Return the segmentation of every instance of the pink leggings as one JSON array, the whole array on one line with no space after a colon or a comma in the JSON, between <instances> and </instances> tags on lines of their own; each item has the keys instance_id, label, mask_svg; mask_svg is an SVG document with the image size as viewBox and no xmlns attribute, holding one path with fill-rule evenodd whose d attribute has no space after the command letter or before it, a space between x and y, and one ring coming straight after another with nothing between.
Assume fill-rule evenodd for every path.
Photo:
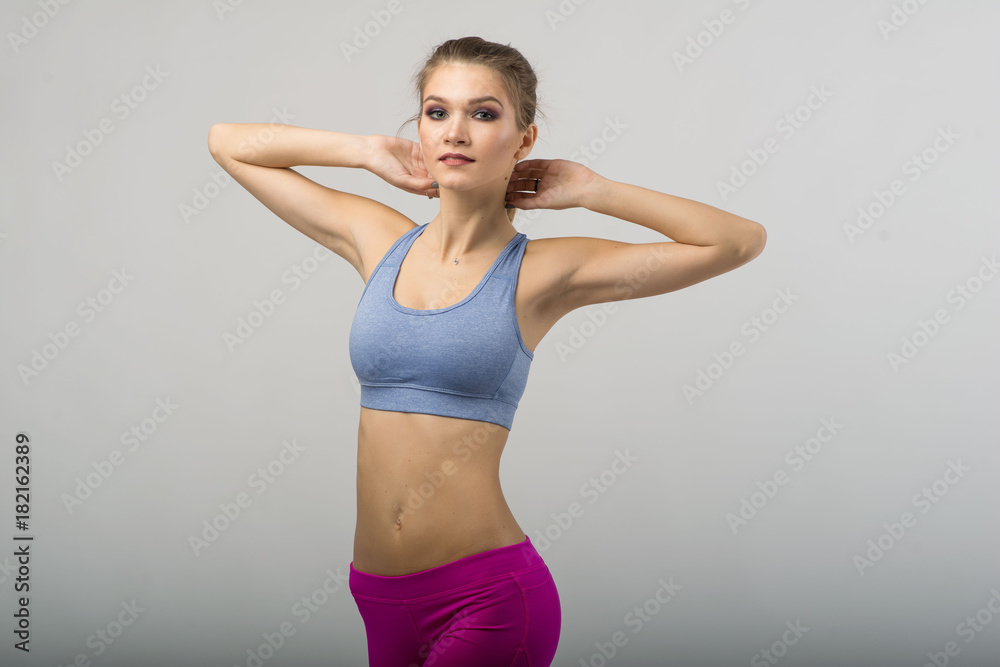
<instances>
[{"instance_id":1,"label":"pink leggings","mask_svg":"<svg viewBox=\"0 0 1000 667\"><path fill-rule=\"evenodd\" d=\"M526 535L523 542L471 555L437 567L402 576L383 576L360 572L350 565L349 585L366 627L369 667L548 667L554 658L560 633L561 611L556 585L547 567Z\"/></svg>"}]
</instances>

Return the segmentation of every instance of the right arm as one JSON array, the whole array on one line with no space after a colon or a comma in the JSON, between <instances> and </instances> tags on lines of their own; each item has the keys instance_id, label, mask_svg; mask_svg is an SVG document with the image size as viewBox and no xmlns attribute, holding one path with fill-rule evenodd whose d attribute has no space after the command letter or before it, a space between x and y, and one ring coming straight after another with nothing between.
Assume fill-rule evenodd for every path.
<instances>
[{"instance_id":1,"label":"right arm","mask_svg":"<svg viewBox=\"0 0 1000 667\"><path fill-rule=\"evenodd\" d=\"M276 124L240 123L218 123L209 128L208 147L214 159L242 186L269 209L294 228L343 257L364 275L356 225L371 226L372 220L404 216L393 209L369 198L339 191L320 185L291 169L294 165L366 168L385 178L382 172L392 163L398 166L390 182L412 192L423 192L433 179L409 175L410 168L398 160L392 160L396 153L419 152L419 146L411 142L376 135L366 136ZM390 145L396 150L383 150Z\"/></svg>"}]
</instances>

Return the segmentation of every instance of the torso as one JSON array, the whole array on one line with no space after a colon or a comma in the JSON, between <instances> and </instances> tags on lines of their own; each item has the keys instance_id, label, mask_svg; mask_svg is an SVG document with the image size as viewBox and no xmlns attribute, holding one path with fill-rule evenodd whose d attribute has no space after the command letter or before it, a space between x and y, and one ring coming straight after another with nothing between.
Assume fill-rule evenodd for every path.
<instances>
[{"instance_id":1,"label":"torso","mask_svg":"<svg viewBox=\"0 0 1000 667\"><path fill-rule=\"evenodd\" d=\"M493 423L425 414L375 410L361 407L358 436L357 519L352 566L362 572L394 577L436 567L476 553L522 542L526 535L513 516L502 493L499 477L500 458L510 431ZM482 251L481 256L464 258L458 266L444 265L428 260L434 253L418 236L401 265L393 296L400 305L421 310L446 307L464 299L478 283L513 236L513 232ZM515 296L515 306L523 342L532 352L545 334L562 315L557 302L558 268L543 258L555 239L529 240L524 253ZM382 225L371 225L356 249L360 266L356 266L365 282L392 244L415 224L401 216Z\"/></svg>"}]
</instances>

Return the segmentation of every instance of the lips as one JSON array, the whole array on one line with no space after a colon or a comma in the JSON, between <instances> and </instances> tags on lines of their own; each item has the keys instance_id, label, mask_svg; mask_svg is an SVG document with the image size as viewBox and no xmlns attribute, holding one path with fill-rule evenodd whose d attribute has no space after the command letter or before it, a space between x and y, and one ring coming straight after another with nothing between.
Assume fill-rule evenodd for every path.
<instances>
[{"instance_id":1,"label":"lips","mask_svg":"<svg viewBox=\"0 0 1000 667\"><path fill-rule=\"evenodd\" d=\"M456 159L463 160L471 162L475 161L470 158L461 154L455 153L446 153L440 157L441 162L442 161L450 159Z\"/></svg>"}]
</instances>

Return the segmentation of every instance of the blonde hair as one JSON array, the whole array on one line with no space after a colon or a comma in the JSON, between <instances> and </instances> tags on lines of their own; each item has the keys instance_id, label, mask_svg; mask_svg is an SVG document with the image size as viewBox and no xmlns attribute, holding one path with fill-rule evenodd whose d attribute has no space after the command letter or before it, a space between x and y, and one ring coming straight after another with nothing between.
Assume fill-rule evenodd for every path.
<instances>
[{"instance_id":1,"label":"blonde hair","mask_svg":"<svg viewBox=\"0 0 1000 667\"><path fill-rule=\"evenodd\" d=\"M413 83L419 106L427 83L434 72L441 66L447 64L470 64L488 67L497 75L514 107L516 124L519 131L525 131L534 120L538 109L536 93L537 77L531 65L518 50L510 46L487 41L476 35L445 41L436 47L416 75ZM404 122L397 133L397 138L408 123L417 121L421 115L419 108L416 114ZM517 209L506 209L509 221L513 222Z\"/></svg>"}]
</instances>

